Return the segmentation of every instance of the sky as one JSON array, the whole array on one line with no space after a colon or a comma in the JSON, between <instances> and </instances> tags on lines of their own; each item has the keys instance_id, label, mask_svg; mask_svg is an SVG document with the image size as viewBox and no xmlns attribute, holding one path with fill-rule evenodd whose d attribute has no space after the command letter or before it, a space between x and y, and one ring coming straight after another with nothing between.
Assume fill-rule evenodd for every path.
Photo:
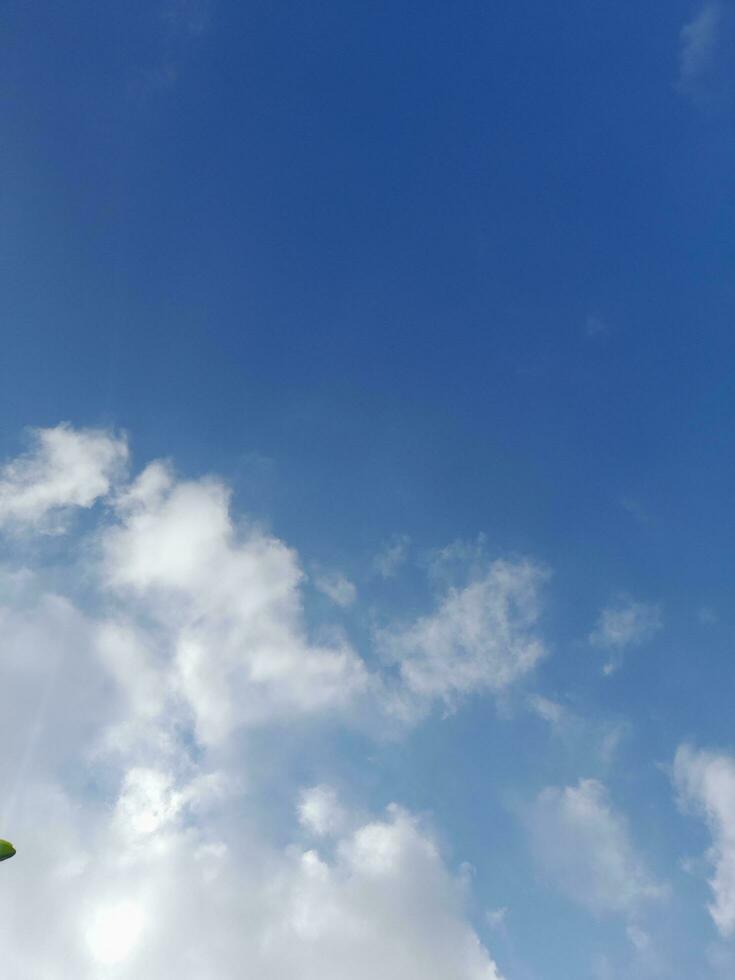
<instances>
[{"instance_id":1,"label":"sky","mask_svg":"<svg viewBox=\"0 0 735 980\"><path fill-rule=\"evenodd\" d=\"M0 939L6 980L345 980L721 980L735 976L735 767L732 569L733 265L735 134L734 0L500 2L133 0L124 4L3 0L0 58L0 832L18 851L0 870Z\"/></svg>"}]
</instances>

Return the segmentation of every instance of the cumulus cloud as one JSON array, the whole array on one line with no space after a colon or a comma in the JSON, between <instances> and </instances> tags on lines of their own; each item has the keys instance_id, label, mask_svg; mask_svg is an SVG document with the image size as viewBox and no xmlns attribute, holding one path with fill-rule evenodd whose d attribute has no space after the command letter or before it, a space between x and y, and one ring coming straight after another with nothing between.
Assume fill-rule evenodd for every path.
<instances>
[{"instance_id":1,"label":"cumulus cloud","mask_svg":"<svg viewBox=\"0 0 735 980\"><path fill-rule=\"evenodd\" d=\"M661 630L663 624L660 606L635 601L627 597L621 597L614 605L602 610L596 626L589 636L589 640L592 645L609 652L609 658L603 669L605 674L610 674L620 667L624 651L643 645Z\"/></svg>"},{"instance_id":2,"label":"cumulus cloud","mask_svg":"<svg viewBox=\"0 0 735 980\"><path fill-rule=\"evenodd\" d=\"M501 980L497 968L466 920L460 881L447 868L432 838L407 811L392 805L384 816L357 823L350 831L329 840L329 854L295 844L281 849L230 820L214 836L203 821L192 819L190 807L165 773L128 772L111 813L88 805L81 814L77 805L60 791L39 786L29 801L38 811L24 814L25 847L0 883L0 891L14 895L0 924L6 975L91 980L112 974L117 978L220 980L248 975L267 980L344 980L375 980ZM38 812L48 817L39 827Z\"/></svg>"},{"instance_id":3,"label":"cumulus cloud","mask_svg":"<svg viewBox=\"0 0 735 980\"><path fill-rule=\"evenodd\" d=\"M618 914L629 918L637 914L645 902L662 896L666 891L652 879L634 848L626 820L612 805L606 787L596 779L585 779L574 786L545 788L538 796L525 817L534 855L551 882L570 898L597 914Z\"/></svg>"},{"instance_id":4,"label":"cumulus cloud","mask_svg":"<svg viewBox=\"0 0 735 980\"><path fill-rule=\"evenodd\" d=\"M448 866L430 832L410 813L395 804L373 818L346 807L327 784L305 789L280 782L279 797L294 800L294 813L283 812L249 785L238 732L265 725L276 739L294 718L342 717L361 698L384 699L387 682L371 674L346 639L314 640L305 626L303 572L294 550L256 526L232 517L227 488L217 479L184 480L158 461L124 487L109 475L95 485L111 499L91 540L78 542L83 560L70 558L71 595L83 581L84 610L50 586L44 570L0 569L0 717L3 824L19 851L0 878L2 969L8 977L80 978L223 980L248 975L264 980L374 980L499 980L498 969L469 922L465 879ZM49 466L28 467L26 459L6 466L21 497L42 498L33 482L48 483ZM79 492L51 495L55 507L90 505L94 494Z\"/></svg>"},{"instance_id":5,"label":"cumulus cloud","mask_svg":"<svg viewBox=\"0 0 735 980\"><path fill-rule=\"evenodd\" d=\"M76 430L64 423L56 427L30 430L31 448L26 454L7 464L0 471L0 528L15 530L30 528L56 534L64 529L65 519L74 508L88 508L109 493L114 483L123 473L128 455L126 440L105 430L86 429Z\"/></svg>"},{"instance_id":6,"label":"cumulus cloud","mask_svg":"<svg viewBox=\"0 0 735 980\"><path fill-rule=\"evenodd\" d=\"M108 494L109 505L95 534L96 560L86 571L87 584L97 588L106 613L90 626L96 669L102 666L117 683L122 705L119 725L107 733L108 742L124 743L162 716L192 730L200 744L212 746L225 741L236 730L326 712L336 716L370 701L372 710L416 718L436 699L450 705L458 696L474 691L500 691L530 670L545 651L534 631L539 607L538 590L547 573L529 561L494 561L462 589L448 588L433 612L409 624L385 627L378 636L383 653L398 666L398 673L371 674L344 634L334 629L314 639L307 630L304 609L304 575L297 554L282 541L246 520L233 521L228 486L213 478L180 480L168 463L153 461L130 484L113 486L112 479L128 456L125 443L106 434L62 427L38 435L38 451L5 466L8 513L33 515L38 523L51 507L89 506L97 496ZM338 580L335 597L343 602L352 597L350 582Z\"/></svg>"},{"instance_id":7,"label":"cumulus cloud","mask_svg":"<svg viewBox=\"0 0 735 980\"><path fill-rule=\"evenodd\" d=\"M709 911L721 935L727 937L735 936L735 757L722 753L710 752L683 745L677 751L674 763L674 781L682 803L704 818L712 835L712 845L706 856L714 868L714 875L709 882L715 899L709 906Z\"/></svg>"},{"instance_id":8,"label":"cumulus cloud","mask_svg":"<svg viewBox=\"0 0 735 980\"><path fill-rule=\"evenodd\" d=\"M437 699L452 707L461 696L476 692L500 692L530 671L545 654L544 645L535 630L540 611L539 589L548 575L541 567L529 561L496 560L488 565L482 573L463 588L450 587L440 599L435 611L405 626L381 630L378 638L385 655L397 663L407 697L404 707L424 708Z\"/></svg>"},{"instance_id":9,"label":"cumulus cloud","mask_svg":"<svg viewBox=\"0 0 735 980\"><path fill-rule=\"evenodd\" d=\"M281 541L250 524L235 528L230 515L228 489L217 480L177 481L170 469L159 462L149 465L117 502L119 522L105 530L101 538L103 579L112 593L133 601L159 624L159 641L170 654L161 679L191 708L198 737L207 745L223 740L235 729L263 723L276 718L346 706L368 686L367 669L346 641L325 646L309 642L304 624L301 590L303 575L295 553Z\"/></svg>"}]
</instances>

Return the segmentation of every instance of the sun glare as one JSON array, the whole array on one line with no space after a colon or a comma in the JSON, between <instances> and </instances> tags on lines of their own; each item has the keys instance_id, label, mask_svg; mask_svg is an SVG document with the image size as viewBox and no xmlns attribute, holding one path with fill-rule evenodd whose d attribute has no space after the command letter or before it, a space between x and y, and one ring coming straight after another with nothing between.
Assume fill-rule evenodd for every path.
<instances>
[{"instance_id":1,"label":"sun glare","mask_svg":"<svg viewBox=\"0 0 735 980\"><path fill-rule=\"evenodd\" d=\"M122 962L131 954L138 943L142 931L144 918L142 909L139 903L132 901L123 901L97 910L86 934L86 941L92 955L99 963L110 966Z\"/></svg>"}]
</instances>

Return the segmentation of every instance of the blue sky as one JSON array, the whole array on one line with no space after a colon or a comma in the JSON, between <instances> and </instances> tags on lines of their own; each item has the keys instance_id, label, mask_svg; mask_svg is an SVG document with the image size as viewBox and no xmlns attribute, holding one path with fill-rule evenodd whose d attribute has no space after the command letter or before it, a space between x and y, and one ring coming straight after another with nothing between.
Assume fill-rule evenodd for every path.
<instances>
[{"instance_id":1,"label":"blue sky","mask_svg":"<svg viewBox=\"0 0 735 980\"><path fill-rule=\"evenodd\" d=\"M731 0L660 3L243 2L198 0L30 5L8 0L0 52L2 126L0 436L1 613L7 828L19 852L0 877L1 922L16 976L68 977L258 976L334 980L359 961L369 976L464 980L606 980L609 976L729 978L735 968L735 782L731 593L733 286L734 7ZM226 869L190 884L191 904L177 900L182 853ZM42 943L33 919L15 911L18 892L60 924ZM209 935L171 952L202 906L215 908ZM56 834L82 853L78 868L56 863L47 842ZM256 936L282 937L264 951Z\"/></svg>"}]
</instances>

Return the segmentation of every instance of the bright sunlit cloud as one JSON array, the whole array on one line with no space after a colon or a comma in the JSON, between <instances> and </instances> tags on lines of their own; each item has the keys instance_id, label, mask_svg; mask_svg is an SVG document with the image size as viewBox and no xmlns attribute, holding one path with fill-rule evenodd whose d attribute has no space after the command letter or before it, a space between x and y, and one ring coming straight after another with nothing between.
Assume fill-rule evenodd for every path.
<instances>
[{"instance_id":1,"label":"bright sunlit cloud","mask_svg":"<svg viewBox=\"0 0 735 980\"><path fill-rule=\"evenodd\" d=\"M23 940L6 946L6 963L16 976L37 974L50 963L49 976L96 980L103 967L121 978L236 976L243 970L262 978L385 980L495 980L501 975L468 916L468 897L429 829L409 810L392 803L380 817L344 805L330 784L304 786L285 772L278 790L288 804L278 817L290 829L285 841L268 832L269 803L248 791L247 767L260 765L256 748L240 738L257 728L278 738L291 722L355 727L355 710L365 737L379 738L397 700L418 693L410 671L397 677L366 661L346 637L328 642L312 638L306 619L306 593L299 555L271 533L232 516L229 489L217 479L182 480L169 465L154 462L129 481L122 468L103 476L96 462L74 470L71 490L39 490L58 482L42 448L40 459L6 465L21 498L80 508L106 497L95 526L67 542L74 555L60 584L86 589L84 613L68 597L49 591L45 567L7 572L0 621L3 625L2 693L4 737L17 749L3 759L3 779L17 790L5 815L21 843L16 898L0 929ZM404 661L437 677L439 694L467 669L471 684L507 685L533 667L541 649L526 632L535 621L537 574L533 566L497 564L477 586L447 598L418 625ZM100 431L92 437L62 426L61 440L86 455L89 440L105 461L122 458L114 438ZM39 447L56 445L54 430L37 434ZM44 922L43 943L33 952L35 922ZM79 948L69 942L74 932L84 937Z\"/></svg>"},{"instance_id":2,"label":"bright sunlit cloud","mask_svg":"<svg viewBox=\"0 0 735 980\"><path fill-rule=\"evenodd\" d=\"M140 904L130 900L124 900L99 909L94 913L85 938L93 959L103 966L115 966L124 962L129 955L135 951L144 927L145 913Z\"/></svg>"}]
</instances>

